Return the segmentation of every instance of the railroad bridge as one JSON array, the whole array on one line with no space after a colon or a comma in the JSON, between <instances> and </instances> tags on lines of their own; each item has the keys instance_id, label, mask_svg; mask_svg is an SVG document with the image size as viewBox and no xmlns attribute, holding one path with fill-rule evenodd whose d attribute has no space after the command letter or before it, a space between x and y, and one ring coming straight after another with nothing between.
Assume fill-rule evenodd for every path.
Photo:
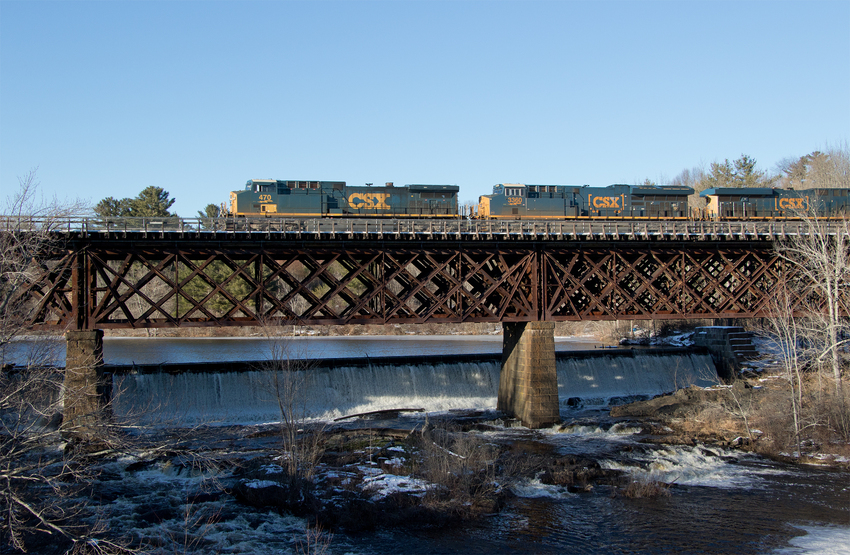
<instances>
[{"instance_id":1,"label":"railroad bridge","mask_svg":"<svg viewBox=\"0 0 850 555\"><path fill-rule=\"evenodd\" d=\"M69 342L67 369L99 356L103 329L207 326L499 322L504 326L503 362L498 407L518 416L527 424L537 428L558 420L557 384L554 371L554 321L708 318L750 318L768 315L776 286L793 276L794 269L784 265L773 249L776 241L805 231L795 222L588 221L350 220L244 219L238 220L128 219L105 222L83 220L51 223L53 242L41 276L19 291L29 329L65 331ZM793 298L792 310L805 299Z\"/></svg>"}]
</instances>

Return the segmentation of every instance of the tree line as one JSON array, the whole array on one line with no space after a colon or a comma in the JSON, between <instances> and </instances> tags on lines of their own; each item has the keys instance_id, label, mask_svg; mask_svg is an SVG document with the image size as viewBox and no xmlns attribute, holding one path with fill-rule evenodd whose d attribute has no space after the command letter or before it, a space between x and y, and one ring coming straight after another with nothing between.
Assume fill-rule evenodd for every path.
<instances>
[{"instance_id":1,"label":"tree line","mask_svg":"<svg viewBox=\"0 0 850 555\"><path fill-rule=\"evenodd\" d=\"M712 162L708 167L698 166L683 170L667 183L660 183L647 178L641 185L667 184L677 186L690 187L695 190L693 201L698 200L699 192L712 188L745 188L768 187L795 189L822 188L850 188L850 149L845 145L838 148L829 148L824 151L817 150L803 156L786 158L780 161L773 172L758 168L756 159L744 153L735 160L725 159L721 162ZM142 190L136 197L119 199L109 196L100 201L92 208L98 218L130 217L178 217L170 209L176 200L163 187L149 186ZM196 213L198 218L218 218L221 210L218 204L210 203Z\"/></svg>"},{"instance_id":2,"label":"tree line","mask_svg":"<svg viewBox=\"0 0 850 555\"><path fill-rule=\"evenodd\" d=\"M777 163L775 172L758 169L756 159L745 154L734 160L726 159L722 162L712 162L707 169L703 165L683 170L670 181L670 185L693 187L697 193L710 188L740 188L767 187L787 189L831 188L845 188L850 186L850 149L846 146L839 148L830 148L824 152L817 151L798 157L786 158ZM648 179L644 183L655 185L656 183Z\"/></svg>"},{"instance_id":3,"label":"tree line","mask_svg":"<svg viewBox=\"0 0 850 555\"><path fill-rule=\"evenodd\" d=\"M131 217L179 217L176 213L170 212L170 208L176 201L163 187L149 186L144 189L134 198L117 199L111 196L104 198L95 205L93 209L96 216L100 218ZM196 212L198 218L217 218L220 213L220 208L215 204L210 203L205 206L204 210Z\"/></svg>"}]
</instances>

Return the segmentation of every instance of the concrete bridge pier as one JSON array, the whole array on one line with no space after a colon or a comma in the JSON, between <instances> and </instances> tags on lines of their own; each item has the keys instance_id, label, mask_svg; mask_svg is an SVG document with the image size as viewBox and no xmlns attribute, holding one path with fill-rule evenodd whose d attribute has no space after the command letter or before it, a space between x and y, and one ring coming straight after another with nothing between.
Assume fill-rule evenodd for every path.
<instances>
[{"instance_id":1,"label":"concrete bridge pier","mask_svg":"<svg viewBox=\"0 0 850 555\"><path fill-rule=\"evenodd\" d=\"M66 357L64 391L63 431L67 434L79 437L91 437L96 435L96 427L103 418L110 416L106 413L112 388L105 378L103 371L103 330L77 330L66 332Z\"/></svg>"},{"instance_id":2,"label":"concrete bridge pier","mask_svg":"<svg viewBox=\"0 0 850 555\"><path fill-rule=\"evenodd\" d=\"M524 425L532 429L547 427L560 422L554 342L554 322L504 322L503 327L503 350L497 408L506 414L520 419Z\"/></svg>"}]
</instances>

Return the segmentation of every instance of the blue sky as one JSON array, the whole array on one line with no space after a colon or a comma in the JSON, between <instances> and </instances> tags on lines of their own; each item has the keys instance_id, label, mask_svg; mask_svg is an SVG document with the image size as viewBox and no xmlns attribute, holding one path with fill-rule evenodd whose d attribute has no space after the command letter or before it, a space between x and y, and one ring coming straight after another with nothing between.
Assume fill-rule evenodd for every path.
<instances>
[{"instance_id":1,"label":"blue sky","mask_svg":"<svg viewBox=\"0 0 850 555\"><path fill-rule=\"evenodd\" d=\"M131 197L150 184L166 188L177 201L174 210L189 217L208 203L222 203L249 178L343 180L349 183L445 183L461 185L461 200L473 200L500 182L603 185L669 180L683 169L748 154L769 170L780 160L846 142L850 136L850 2L566 2L154 2L0 2L0 187L5 198L34 166L45 193L97 201L106 196Z\"/></svg>"}]
</instances>

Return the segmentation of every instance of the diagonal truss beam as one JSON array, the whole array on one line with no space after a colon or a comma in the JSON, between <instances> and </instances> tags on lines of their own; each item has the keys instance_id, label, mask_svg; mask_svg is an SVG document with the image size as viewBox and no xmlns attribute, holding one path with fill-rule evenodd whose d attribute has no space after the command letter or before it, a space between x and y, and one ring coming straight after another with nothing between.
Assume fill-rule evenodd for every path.
<instances>
[{"instance_id":1,"label":"diagonal truss beam","mask_svg":"<svg viewBox=\"0 0 850 555\"><path fill-rule=\"evenodd\" d=\"M307 324L355 324L555 321L707 317L755 317L768 314L771 293L779 283L794 276L767 244L609 241L605 243L551 241L522 243L370 243L344 242L288 243L268 241L223 243L187 240L163 246L155 242L86 242L58 251L36 278L17 293L27 304L28 325L35 329L169 327L254 325L272 322ZM808 300L803 292L791 300L792 307L803 307Z\"/></svg>"}]
</instances>

